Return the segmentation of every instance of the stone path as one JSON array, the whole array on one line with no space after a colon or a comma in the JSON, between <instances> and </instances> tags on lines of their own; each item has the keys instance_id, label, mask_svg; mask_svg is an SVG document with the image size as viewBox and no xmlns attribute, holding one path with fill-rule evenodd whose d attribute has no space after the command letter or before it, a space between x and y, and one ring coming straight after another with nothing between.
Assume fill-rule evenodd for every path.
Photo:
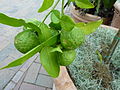
<instances>
[{"instance_id":1,"label":"stone path","mask_svg":"<svg viewBox=\"0 0 120 90\"><path fill-rule=\"evenodd\" d=\"M48 76L48 75L42 66L39 61L39 54L37 54L31 58L24 64L20 66L12 68L1 70L0 71L0 90L52 90L53 85L53 81L51 77ZM1 12L13 17L26 19L31 18L37 18L38 20L42 20L44 16L45 16L48 11L44 11L46 12L40 14L38 13L37 12L38 8L40 7L41 3L43 0L0 0L0 12ZM14 46L14 38L17 33L21 32L21 27L19 28L12 27L0 24L0 67L1 67L8 64L10 62L22 56L22 54L17 51ZM49 22L49 18L46 22L48 23ZM58 6L57 8L59 9L60 7Z\"/></svg>"},{"instance_id":2,"label":"stone path","mask_svg":"<svg viewBox=\"0 0 120 90\"><path fill-rule=\"evenodd\" d=\"M39 62L39 54L38 54L34 56L28 60L25 64L21 66L19 70L15 73L14 74L13 76L5 86L4 88L3 86L4 90L52 90L53 85L53 81L51 77L49 77L47 73ZM6 73L5 74L6 76Z\"/></svg>"}]
</instances>

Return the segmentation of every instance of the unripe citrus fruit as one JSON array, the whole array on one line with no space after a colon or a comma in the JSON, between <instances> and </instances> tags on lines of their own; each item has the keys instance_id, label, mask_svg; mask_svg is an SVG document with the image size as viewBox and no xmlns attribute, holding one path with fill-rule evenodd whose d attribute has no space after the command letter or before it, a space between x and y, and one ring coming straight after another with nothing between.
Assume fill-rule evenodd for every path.
<instances>
[{"instance_id":1,"label":"unripe citrus fruit","mask_svg":"<svg viewBox=\"0 0 120 90\"><path fill-rule=\"evenodd\" d=\"M26 30L17 34L14 41L14 46L15 44L16 49L22 53L26 53L32 49L36 46L40 44L39 41L39 40L36 34L33 32L29 30Z\"/></svg>"},{"instance_id":2,"label":"unripe citrus fruit","mask_svg":"<svg viewBox=\"0 0 120 90\"><path fill-rule=\"evenodd\" d=\"M61 33L60 39L62 46L66 49L75 49L81 45L84 41L85 36L82 30L79 29L81 28L75 27L70 31L62 30Z\"/></svg>"}]
</instances>

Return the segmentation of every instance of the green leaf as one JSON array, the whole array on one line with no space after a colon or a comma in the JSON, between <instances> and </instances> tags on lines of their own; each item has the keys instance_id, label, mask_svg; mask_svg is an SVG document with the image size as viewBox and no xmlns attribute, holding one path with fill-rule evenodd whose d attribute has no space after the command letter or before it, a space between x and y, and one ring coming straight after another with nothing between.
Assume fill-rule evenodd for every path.
<instances>
[{"instance_id":1,"label":"green leaf","mask_svg":"<svg viewBox=\"0 0 120 90\"><path fill-rule=\"evenodd\" d=\"M42 23L35 18L32 19L28 19L24 21L27 23L31 23L37 26L38 26Z\"/></svg>"},{"instance_id":2,"label":"green leaf","mask_svg":"<svg viewBox=\"0 0 120 90\"><path fill-rule=\"evenodd\" d=\"M75 25L78 27L83 30L86 35L88 35L96 31L97 28L102 24L103 20L97 20L99 21L90 22L86 24L85 23L83 24L80 23L79 25L79 23Z\"/></svg>"},{"instance_id":3,"label":"green leaf","mask_svg":"<svg viewBox=\"0 0 120 90\"><path fill-rule=\"evenodd\" d=\"M18 19L10 17L2 13L0 13L0 23L3 24L15 27L19 27L24 26L24 29L29 29L27 28L28 26L30 30L31 27L32 29L37 31L40 32L40 31L39 27L35 25L35 22L33 23L29 21L26 21L22 19Z\"/></svg>"},{"instance_id":4,"label":"green leaf","mask_svg":"<svg viewBox=\"0 0 120 90\"><path fill-rule=\"evenodd\" d=\"M40 57L41 63L50 76L55 78L58 77L60 71L60 67L58 63L57 57L57 53L56 52L52 52L50 51L54 48L50 47L45 47L41 50Z\"/></svg>"},{"instance_id":5,"label":"green leaf","mask_svg":"<svg viewBox=\"0 0 120 90\"><path fill-rule=\"evenodd\" d=\"M94 8L94 5L88 0L75 0L76 5L81 8L86 8L86 9L90 8Z\"/></svg>"},{"instance_id":6,"label":"green leaf","mask_svg":"<svg viewBox=\"0 0 120 90\"><path fill-rule=\"evenodd\" d=\"M15 27L18 27L26 25L25 21L22 19L18 19L10 17L2 13L0 13L0 23L3 24Z\"/></svg>"},{"instance_id":7,"label":"green leaf","mask_svg":"<svg viewBox=\"0 0 120 90\"><path fill-rule=\"evenodd\" d=\"M53 10L51 14L51 20L52 22L57 24L58 23L60 22L60 12L57 10Z\"/></svg>"},{"instance_id":8,"label":"green leaf","mask_svg":"<svg viewBox=\"0 0 120 90\"><path fill-rule=\"evenodd\" d=\"M61 49L61 46L57 46L57 47L52 49L51 52L57 52L55 51L62 53L63 53Z\"/></svg>"},{"instance_id":9,"label":"green leaf","mask_svg":"<svg viewBox=\"0 0 120 90\"><path fill-rule=\"evenodd\" d=\"M55 0L44 0L41 7L38 11L40 13L48 9L53 5L54 1Z\"/></svg>"},{"instance_id":10,"label":"green leaf","mask_svg":"<svg viewBox=\"0 0 120 90\"><path fill-rule=\"evenodd\" d=\"M42 23L36 19L28 19L26 20L25 21L26 24L23 28L23 30L27 30L30 29L30 30L38 32L39 35L41 32L40 27L39 29L39 25Z\"/></svg>"},{"instance_id":11,"label":"green leaf","mask_svg":"<svg viewBox=\"0 0 120 90\"><path fill-rule=\"evenodd\" d=\"M58 32L58 31L48 28L49 27L45 24L43 23L42 22L40 26L41 32L41 34L39 36L40 43L41 43L45 41L55 34L59 33ZM57 42L57 38L55 38L52 42L51 41L49 45L53 45Z\"/></svg>"},{"instance_id":12,"label":"green leaf","mask_svg":"<svg viewBox=\"0 0 120 90\"><path fill-rule=\"evenodd\" d=\"M112 8L114 3L117 1L115 0L103 0L104 6L106 8Z\"/></svg>"},{"instance_id":13,"label":"green leaf","mask_svg":"<svg viewBox=\"0 0 120 90\"><path fill-rule=\"evenodd\" d=\"M39 38L41 43L45 41L46 40L51 37L51 33L49 28L48 27L45 23L41 23L39 27L40 27L41 31L41 35L40 33Z\"/></svg>"},{"instance_id":14,"label":"green leaf","mask_svg":"<svg viewBox=\"0 0 120 90\"><path fill-rule=\"evenodd\" d=\"M25 55L20 58L10 63L6 66L2 67L0 70L3 69L17 66L21 65L31 57L37 53L38 52L40 52L43 47L48 46L49 46L49 43L53 41L53 39L57 37L59 34L55 34L55 35L51 37L47 40L34 48L25 54L23 54Z\"/></svg>"},{"instance_id":15,"label":"green leaf","mask_svg":"<svg viewBox=\"0 0 120 90\"><path fill-rule=\"evenodd\" d=\"M40 35L41 31L40 28L34 24L30 22L29 23L28 22L26 26L30 28L35 31L37 31Z\"/></svg>"},{"instance_id":16,"label":"green leaf","mask_svg":"<svg viewBox=\"0 0 120 90\"><path fill-rule=\"evenodd\" d=\"M82 22L80 22L75 25L78 27L82 27L86 25L86 23Z\"/></svg>"},{"instance_id":17,"label":"green leaf","mask_svg":"<svg viewBox=\"0 0 120 90\"><path fill-rule=\"evenodd\" d=\"M103 59L103 58L101 54L97 49L96 52L97 56L98 54L98 58L102 63Z\"/></svg>"},{"instance_id":18,"label":"green leaf","mask_svg":"<svg viewBox=\"0 0 120 90\"><path fill-rule=\"evenodd\" d=\"M60 23L55 24L55 23L52 22L49 24L50 28L57 30L61 30L61 26Z\"/></svg>"},{"instance_id":19,"label":"green leaf","mask_svg":"<svg viewBox=\"0 0 120 90\"><path fill-rule=\"evenodd\" d=\"M71 17L67 16L68 15L63 15L61 19L61 23L60 21L62 29L68 31L70 31L74 28L75 24Z\"/></svg>"}]
</instances>

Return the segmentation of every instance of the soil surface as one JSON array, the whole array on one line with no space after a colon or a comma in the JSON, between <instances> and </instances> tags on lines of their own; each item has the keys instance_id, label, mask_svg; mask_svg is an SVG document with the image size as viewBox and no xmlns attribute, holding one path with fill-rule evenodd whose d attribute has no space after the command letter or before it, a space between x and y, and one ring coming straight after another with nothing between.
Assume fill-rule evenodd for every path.
<instances>
[{"instance_id":1,"label":"soil surface","mask_svg":"<svg viewBox=\"0 0 120 90\"><path fill-rule=\"evenodd\" d=\"M97 79L99 84L101 81L101 85L105 88L111 88L112 74L110 72L109 67L107 67L107 65L101 63L95 62L93 65L94 70L93 70L92 74L94 79Z\"/></svg>"}]
</instances>

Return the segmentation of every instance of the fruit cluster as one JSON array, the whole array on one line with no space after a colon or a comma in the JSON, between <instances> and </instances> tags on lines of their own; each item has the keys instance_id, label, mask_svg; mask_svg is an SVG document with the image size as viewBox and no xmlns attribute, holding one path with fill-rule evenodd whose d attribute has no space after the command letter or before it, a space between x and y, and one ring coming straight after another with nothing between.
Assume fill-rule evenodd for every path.
<instances>
[{"instance_id":1,"label":"fruit cluster","mask_svg":"<svg viewBox=\"0 0 120 90\"><path fill-rule=\"evenodd\" d=\"M45 46L52 47L54 51L50 52L52 53L56 52L57 54L57 60L60 65L66 66L72 63L76 56L75 49L81 45L84 41L84 36L85 36L83 32L80 28L76 27L75 27L71 30L67 30L61 29L59 30L55 29L55 24L53 29L53 27L48 27L46 24L42 23L39 22L40 26L39 27L41 32L40 33L34 30L26 28L25 30L17 34L14 41L14 44L17 50L24 54L31 50L38 45L44 42L50 38L51 37L58 33L59 33L59 36L58 36L52 40L54 42L51 42L47 45ZM70 16L64 16L66 17L71 20L69 17ZM54 48L57 48L55 51ZM75 23L72 21L71 21L71 22ZM38 22L37 20L36 22ZM61 26L60 24L59 26ZM35 20L34 21L35 23ZM33 24L33 21L32 22Z\"/></svg>"}]
</instances>

